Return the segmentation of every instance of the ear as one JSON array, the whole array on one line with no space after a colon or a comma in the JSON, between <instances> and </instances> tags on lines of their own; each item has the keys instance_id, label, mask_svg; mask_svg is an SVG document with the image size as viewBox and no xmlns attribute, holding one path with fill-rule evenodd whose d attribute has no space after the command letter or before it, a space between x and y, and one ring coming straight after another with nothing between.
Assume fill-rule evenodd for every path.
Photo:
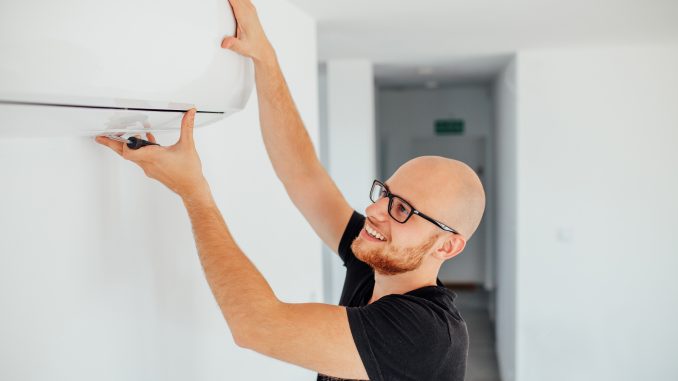
<instances>
[{"instance_id":1,"label":"ear","mask_svg":"<svg viewBox=\"0 0 678 381\"><path fill-rule=\"evenodd\" d=\"M448 237L447 237L443 243L443 245L436 250L436 254L441 260L445 260L453 258L464 250L466 243L465 238L457 234L452 234Z\"/></svg>"}]
</instances>

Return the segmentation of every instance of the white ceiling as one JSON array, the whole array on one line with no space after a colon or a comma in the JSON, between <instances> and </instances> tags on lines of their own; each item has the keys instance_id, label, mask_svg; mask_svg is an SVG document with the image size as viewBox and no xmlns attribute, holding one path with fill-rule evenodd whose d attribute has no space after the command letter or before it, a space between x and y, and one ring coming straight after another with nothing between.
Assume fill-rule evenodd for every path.
<instances>
[{"instance_id":1,"label":"white ceiling","mask_svg":"<svg viewBox=\"0 0 678 381\"><path fill-rule=\"evenodd\" d=\"M418 0L414 1L394 0L290 0L317 19L319 31L319 55L321 61L337 58L367 58L374 62L378 82L383 85L412 84L435 80L441 83L489 80L504 64L511 53L519 50L584 45L617 44L678 41L678 0Z\"/></svg>"}]
</instances>

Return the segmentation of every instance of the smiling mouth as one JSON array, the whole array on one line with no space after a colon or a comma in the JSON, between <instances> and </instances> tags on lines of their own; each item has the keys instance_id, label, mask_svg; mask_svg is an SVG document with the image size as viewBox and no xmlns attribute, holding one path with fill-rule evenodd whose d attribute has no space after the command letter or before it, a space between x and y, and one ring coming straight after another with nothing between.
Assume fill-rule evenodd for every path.
<instances>
[{"instance_id":1,"label":"smiling mouth","mask_svg":"<svg viewBox=\"0 0 678 381\"><path fill-rule=\"evenodd\" d=\"M375 230L371 228L367 225L366 224L364 229L369 236L381 241L386 241L385 237L382 234Z\"/></svg>"}]
</instances>

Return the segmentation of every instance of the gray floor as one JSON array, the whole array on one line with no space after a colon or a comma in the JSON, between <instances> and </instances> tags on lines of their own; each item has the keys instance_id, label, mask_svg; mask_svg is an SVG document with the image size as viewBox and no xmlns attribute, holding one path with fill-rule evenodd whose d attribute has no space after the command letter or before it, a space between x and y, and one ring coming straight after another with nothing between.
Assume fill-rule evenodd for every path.
<instances>
[{"instance_id":1,"label":"gray floor","mask_svg":"<svg viewBox=\"0 0 678 381\"><path fill-rule=\"evenodd\" d=\"M490 319L488 308L488 293L482 290L468 291L453 290L458 295L455 303L461 314L467 323L469 334L469 354L467 364L466 381L500 381L497 360L495 350L495 343L494 326Z\"/></svg>"}]
</instances>

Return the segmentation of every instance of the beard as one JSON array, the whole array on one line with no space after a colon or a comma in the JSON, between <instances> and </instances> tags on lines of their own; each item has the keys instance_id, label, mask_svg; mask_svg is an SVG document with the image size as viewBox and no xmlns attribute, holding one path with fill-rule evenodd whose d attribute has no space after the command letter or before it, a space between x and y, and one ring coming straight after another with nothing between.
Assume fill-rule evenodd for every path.
<instances>
[{"instance_id":1,"label":"beard","mask_svg":"<svg viewBox=\"0 0 678 381\"><path fill-rule=\"evenodd\" d=\"M369 243L365 242L363 238L358 237L351 243L351 248L356 257L370 266L376 272L383 275L395 275L400 274L418 269L421 265L425 254L433 247L437 238L437 235L432 235L426 242L414 247L395 247L388 243L386 245L374 247L369 247Z\"/></svg>"}]
</instances>

